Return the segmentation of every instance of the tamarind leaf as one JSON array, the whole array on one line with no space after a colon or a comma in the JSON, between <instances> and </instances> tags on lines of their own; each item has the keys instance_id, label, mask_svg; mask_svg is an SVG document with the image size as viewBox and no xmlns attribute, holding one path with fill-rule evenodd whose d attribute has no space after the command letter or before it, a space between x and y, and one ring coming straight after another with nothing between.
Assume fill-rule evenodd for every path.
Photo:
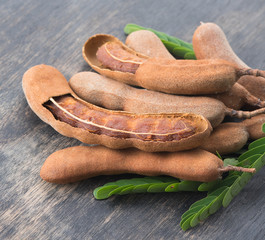
<instances>
[{"instance_id":1,"label":"tamarind leaf","mask_svg":"<svg viewBox=\"0 0 265 240\"><path fill-rule=\"evenodd\" d=\"M261 138L250 143L248 147L248 150L252 149L258 146L263 145L265 144L265 137Z\"/></svg>"},{"instance_id":2,"label":"tamarind leaf","mask_svg":"<svg viewBox=\"0 0 265 240\"><path fill-rule=\"evenodd\" d=\"M188 217L192 216L190 215L197 212L202 208L204 207L204 205L200 205L198 206L197 206L193 208L189 208L181 217L182 221L184 220L184 222L187 218Z\"/></svg>"},{"instance_id":3,"label":"tamarind leaf","mask_svg":"<svg viewBox=\"0 0 265 240\"><path fill-rule=\"evenodd\" d=\"M247 158L256 154L261 154L265 152L265 144L258 146L251 149L247 151L238 157L238 160L239 162Z\"/></svg>"},{"instance_id":4,"label":"tamarind leaf","mask_svg":"<svg viewBox=\"0 0 265 240\"><path fill-rule=\"evenodd\" d=\"M173 54L174 47L175 49L176 47L177 46L181 47L181 46L175 43L167 41L168 40L161 40L162 42L165 46L169 52Z\"/></svg>"},{"instance_id":5,"label":"tamarind leaf","mask_svg":"<svg viewBox=\"0 0 265 240\"><path fill-rule=\"evenodd\" d=\"M242 188L248 183L251 178L255 173L251 173L243 172L230 187L225 196L222 203L224 207L227 207L235 196L239 193ZM256 161L249 167L252 167L256 169L256 172L260 170L265 164L265 150L264 153L256 159ZM247 152L251 151L253 150L250 150ZM252 160L254 159L253 157Z\"/></svg>"},{"instance_id":6,"label":"tamarind leaf","mask_svg":"<svg viewBox=\"0 0 265 240\"><path fill-rule=\"evenodd\" d=\"M204 205L204 206L208 204L214 199L215 199L215 196L208 196L204 198L197 201L190 206L190 210L191 209L195 207L200 205Z\"/></svg>"},{"instance_id":7,"label":"tamarind leaf","mask_svg":"<svg viewBox=\"0 0 265 240\"><path fill-rule=\"evenodd\" d=\"M224 166L231 165L235 166L236 164L237 166L238 162L235 158L227 158L225 159L224 160Z\"/></svg>"},{"instance_id":8,"label":"tamarind leaf","mask_svg":"<svg viewBox=\"0 0 265 240\"><path fill-rule=\"evenodd\" d=\"M173 50L172 54L174 54L172 55L179 58L183 58L184 59L186 54L190 52L191 52L190 49L187 48L182 46L176 46Z\"/></svg>"},{"instance_id":9,"label":"tamarind leaf","mask_svg":"<svg viewBox=\"0 0 265 240\"><path fill-rule=\"evenodd\" d=\"M93 193L94 197L97 199L102 200L100 199L105 199L109 197L109 193L115 189L119 187L117 185L113 185L111 186L106 186L103 188L99 187L94 190Z\"/></svg>"},{"instance_id":10,"label":"tamarind leaf","mask_svg":"<svg viewBox=\"0 0 265 240\"><path fill-rule=\"evenodd\" d=\"M165 192L165 190L168 186L170 184L170 185L174 183L174 182L170 183L162 183L153 184L148 187L147 192Z\"/></svg>"},{"instance_id":11,"label":"tamarind leaf","mask_svg":"<svg viewBox=\"0 0 265 240\"><path fill-rule=\"evenodd\" d=\"M98 199L105 199L113 195L121 195L133 193L137 193L158 192L164 192L166 187L171 184L174 183L180 183L179 179L167 176L160 176L156 177L145 177L139 178L123 179L112 182L107 183L102 186L95 189L93 193L95 198Z\"/></svg>"},{"instance_id":12,"label":"tamarind leaf","mask_svg":"<svg viewBox=\"0 0 265 240\"><path fill-rule=\"evenodd\" d=\"M213 189L217 186L218 183L222 181L221 179L217 179L219 180L215 180L210 182L201 183L198 188L198 191L209 191Z\"/></svg>"},{"instance_id":13,"label":"tamarind leaf","mask_svg":"<svg viewBox=\"0 0 265 240\"><path fill-rule=\"evenodd\" d=\"M237 166L244 167L249 167L263 154L256 154L252 156L251 156L247 158L246 158L238 163ZM233 172L236 173L240 174L240 172Z\"/></svg>"},{"instance_id":14,"label":"tamarind leaf","mask_svg":"<svg viewBox=\"0 0 265 240\"><path fill-rule=\"evenodd\" d=\"M194 52L192 51L187 52L184 56L184 59L196 60L196 56Z\"/></svg>"},{"instance_id":15,"label":"tamarind leaf","mask_svg":"<svg viewBox=\"0 0 265 240\"><path fill-rule=\"evenodd\" d=\"M187 191L198 191L198 187L201 183L202 182L192 181L182 181L180 182L171 184L166 187L165 192L170 192Z\"/></svg>"},{"instance_id":16,"label":"tamarind leaf","mask_svg":"<svg viewBox=\"0 0 265 240\"><path fill-rule=\"evenodd\" d=\"M262 126L262 130L265 134L265 122Z\"/></svg>"}]
</instances>

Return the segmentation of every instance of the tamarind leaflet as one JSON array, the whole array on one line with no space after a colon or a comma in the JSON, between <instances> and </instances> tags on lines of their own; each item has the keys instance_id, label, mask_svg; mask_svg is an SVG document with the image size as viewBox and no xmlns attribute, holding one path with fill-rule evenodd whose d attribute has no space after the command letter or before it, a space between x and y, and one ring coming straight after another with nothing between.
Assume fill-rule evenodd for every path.
<instances>
[{"instance_id":1,"label":"tamarind leaflet","mask_svg":"<svg viewBox=\"0 0 265 240\"><path fill-rule=\"evenodd\" d=\"M93 192L95 199L104 199L108 198L113 195L117 194L121 195L133 193L161 192L165 192L167 188L171 188L169 187L173 185L178 184L182 187L180 188L176 188L170 192L185 191L185 185L188 187L186 191L192 191L190 187L192 185L195 183L199 184L198 182L188 181L179 181L178 179L170 177L144 177L142 178L136 178L121 180L115 182L111 182L97 188ZM194 189L195 192L198 189Z\"/></svg>"}]
</instances>

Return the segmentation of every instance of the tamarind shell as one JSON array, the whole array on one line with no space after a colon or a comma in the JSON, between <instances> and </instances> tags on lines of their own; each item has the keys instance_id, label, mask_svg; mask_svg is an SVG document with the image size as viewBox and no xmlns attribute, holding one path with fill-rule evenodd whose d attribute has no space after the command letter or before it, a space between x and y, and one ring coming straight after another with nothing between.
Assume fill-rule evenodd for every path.
<instances>
[{"instance_id":1,"label":"tamarind shell","mask_svg":"<svg viewBox=\"0 0 265 240\"><path fill-rule=\"evenodd\" d=\"M86 102L79 98L77 96L71 89L67 81L59 71L53 67L45 65L38 65L29 69L23 76L22 84L25 95L29 105L34 112L45 122L53 127L57 131L63 135L69 137L73 137L87 144L101 144L110 148L119 149L133 147L138 148L144 151L156 152L157 151L178 151L190 149L198 147L203 141L203 140L209 136L212 129L209 122L204 117L193 114L182 114L178 113L172 114L165 114L155 115L149 114L143 115L132 114L127 112L123 112L106 110ZM90 132L78 127L74 127L67 123L56 119L52 113L43 105L52 97L64 96L68 94L72 96L95 112L100 111L111 117L114 114L119 114L141 119L145 117L154 118L160 117L165 119L169 117L186 119L196 126L196 131L192 136L178 140L168 141L145 141L135 138L127 138L111 137L107 135Z\"/></svg>"},{"instance_id":2,"label":"tamarind shell","mask_svg":"<svg viewBox=\"0 0 265 240\"><path fill-rule=\"evenodd\" d=\"M249 134L249 138L252 140L256 140L260 138L265 137L265 133L262 130L262 126L265 122L265 114L262 114L255 116L249 119L247 119L242 122L241 123L246 127Z\"/></svg>"},{"instance_id":3,"label":"tamarind shell","mask_svg":"<svg viewBox=\"0 0 265 240\"><path fill-rule=\"evenodd\" d=\"M219 169L223 167L223 161L215 155L201 149L194 149L189 151L166 153L151 153L140 151L136 149L129 149L119 150L109 149L102 146L77 146L60 150L55 152L48 157L41 168L40 175L44 181L63 184L74 182L101 175L114 175L118 174L131 173L149 176L153 176L166 175L186 180L206 182L212 181L222 177Z\"/></svg>"},{"instance_id":4,"label":"tamarind shell","mask_svg":"<svg viewBox=\"0 0 265 240\"><path fill-rule=\"evenodd\" d=\"M82 51L83 56L86 62L96 71L101 74L109 77L113 79L116 79L123 82L134 85L138 85L137 84L134 80L135 77L133 73L117 71L114 71L104 67L98 60L96 54L98 48L108 42L114 42L119 44L125 49L129 52L134 54L145 59L148 59L148 57L142 54L137 53L128 47L124 44L117 38L111 35L103 34L96 34L89 38L84 45Z\"/></svg>"}]
</instances>

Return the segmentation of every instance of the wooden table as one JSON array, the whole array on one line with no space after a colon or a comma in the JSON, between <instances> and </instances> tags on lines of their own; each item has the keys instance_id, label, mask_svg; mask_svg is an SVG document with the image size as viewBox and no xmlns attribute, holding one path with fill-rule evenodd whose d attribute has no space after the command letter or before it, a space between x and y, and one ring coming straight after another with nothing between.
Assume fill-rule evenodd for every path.
<instances>
[{"instance_id":1,"label":"wooden table","mask_svg":"<svg viewBox=\"0 0 265 240\"><path fill-rule=\"evenodd\" d=\"M51 184L41 180L38 173L44 161L54 151L71 146L82 145L79 141L62 136L42 121L32 112L27 103L22 90L21 81L24 72L32 66L43 63L57 67L68 79L75 73L91 69L82 58L81 51L83 45L90 36L97 33L109 33L125 41L123 29L127 23L135 23L147 27L151 27L190 42L194 31L201 21L217 23L223 28L235 52L250 66L263 69L265 65L264 43L265 35L265 6L263 0L239 1L154 1L150 0L142 1L107 1L93 0L65 1L61 0L47 1L13 0L7 1L1 0L0 11L0 50L1 96L0 111L1 115L0 184L0 239L235 239L262 239L265 235L265 221L264 188L265 178L264 169L259 172L228 207L219 211L197 227L186 232L182 231L179 225L181 215L187 210L192 203L205 195L201 193L183 193L141 194L118 196L104 201L94 200L92 193L95 188L108 182L129 176L107 176L98 177L74 184L62 185Z\"/></svg>"}]
</instances>

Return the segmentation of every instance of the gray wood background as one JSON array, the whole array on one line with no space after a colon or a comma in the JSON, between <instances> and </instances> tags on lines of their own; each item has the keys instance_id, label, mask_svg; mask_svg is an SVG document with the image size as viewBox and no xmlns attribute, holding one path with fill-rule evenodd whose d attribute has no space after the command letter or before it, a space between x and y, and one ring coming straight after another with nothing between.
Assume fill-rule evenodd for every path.
<instances>
[{"instance_id":1,"label":"gray wood background","mask_svg":"<svg viewBox=\"0 0 265 240\"><path fill-rule=\"evenodd\" d=\"M21 86L21 80L24 72L32 66L43 63L57 67L68 79L78 71L91 70L82 58L81 49L87 38L96 33L109 33L125 41L123 29L127 23L134 23L144 26L151 27L191 42L193 32L201 21L217 23L223 28L234 50L249 66L264 69L265 63L265 9L264 0L210 1L211 0L175 1L144 0L128 1L78 0L80 1L48 0L33 1L29 0L0 0L0 116L1 120L0 147L0 239L206 239L264 239L265 231L265 217L264 190L265 176L264 169L260 171L228 207L219 211L197 227L186 232L182 231L179 225L181 215L186 211L193 202L203 197L202 193L139 194L114 197L104 201L94 200L92 193L93 189L108 182L128 176L118 176L98 177L74 184L59 185L43 182L39 176L39 171L46 158L55 151L67 147L82 144L76 140L61 136L37 117L27 105Z\"/></svg>"}]
</instances>

